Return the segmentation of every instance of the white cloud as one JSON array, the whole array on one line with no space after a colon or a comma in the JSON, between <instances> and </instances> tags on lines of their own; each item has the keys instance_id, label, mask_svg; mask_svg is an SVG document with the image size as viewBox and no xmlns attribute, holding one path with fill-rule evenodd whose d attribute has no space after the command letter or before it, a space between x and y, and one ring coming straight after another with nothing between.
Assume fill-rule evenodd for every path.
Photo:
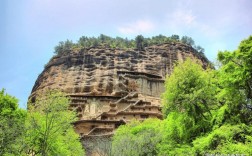
<instances>
[{"instance_id":1,"label":"white cloud","mask_svg":"<svg viewBox=\"0 0 252 156\"><path fill-rule=\"evenodd\" d=\"M155 26L151 21L147 20L139 20L133 23L125 24L127 25L118 28L118 31L123 34L136 34L147 33L153 31Z\"/></svg>"},{"instance_id":2,"label":"white cloud","mask_svg":"<svg viewBox=\"0 0 252 156\"><path fill-rule=\"evenodd\" d=\"M220 32L218 30L216 26L211 23L203 23L197 17L191 10L179 9L177 9L167 16L165 20L166 20L166 24L167 28L176 33L184 34L189 33L198 32L202 33L202 35L213 38L218 36Z\"/></svg>"},{"instance_id":3,"label":"white cloud","mask_svg":"<svg viewBox=\"0 0 252 156\"><path fill-rule=\"evenodd\" d=\"M195 24L195 19L197 17L192 14L192 11L177 10L178 11L176 11L172 14L172 18L176 25L177 24L191 25Z\"/></svg>"}]
</instances>

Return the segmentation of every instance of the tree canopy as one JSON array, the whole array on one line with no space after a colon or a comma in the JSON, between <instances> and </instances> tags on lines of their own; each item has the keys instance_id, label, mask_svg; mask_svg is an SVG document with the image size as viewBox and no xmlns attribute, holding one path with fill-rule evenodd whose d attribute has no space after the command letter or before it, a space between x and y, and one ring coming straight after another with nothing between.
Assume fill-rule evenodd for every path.
<instances>
[{"instance_id":1,"label":"tree canopy","mask_svg":"<svg viewBox=\"0 0 252 156\"><path fill-rule=\"evenodd\" d=\"M230 113L228 117L232 118L237 115L239 122L252 123L252 102L251 104L252 96L252 58L251 60L252 52L252 35L247 39L242 41L239 46L238 49L232 52L228 51L222 51L218 53L218 59L222 65L219 71L220 79L220 84L223 89L220 91L219 97L222 101L228 105L229 109L233 110L231 115Z\"/></svg>"},{"instance_id":2,"label":"tree canopy","mask_svg":"<svg viewBox=\"0 0 252 156\"><path fill-rule=\"evenodd\" d=\"M18 155L20 152L20 142L22 139L22 135L24 131L24 125L25 121L26 113L24 110L18 108L18 101L16 98L6 94L4 89L3 88L0 92L0 155Z\"/></svg>"},{"instance_id":3,"label":"tree canopy","mask_svg":"<svg viewBox=\"0 0 252 156\"><path fill-rule=\"evenodd\" d=\"M213 81L212 82L213 73L210 69L204 70L201 65L190 59L187 60L178 64L174 69L172 74L166 79L165 86L165 91L162 96L163 111L166 118L169 113L174 111L178 112L183 113L183 112L191 116L196 120L199 118L206 118L206 113L210 113L211 105L214 105L216 103L215 94L215 87Z\"/></svg>"},{"instance_id":4,"label":"tree canopy","mask_svg":"<svg viewBox=\"0 0 252 156\"><path fill-rule=\"evenodd\" d=\"M68 109L69 105L69 100L66 95L60 92L54 91L50 91L45 95L41 96L37 98L35 103L29 104L28 119L27 117L26 123L25 148L25 153L29 155L40 155L44 156L51 155L62 155L68 156L83 155L84 151L80 142L78 134L74 132L72 122L76 121L76 114Z\"/></svg>"}]
</instances>

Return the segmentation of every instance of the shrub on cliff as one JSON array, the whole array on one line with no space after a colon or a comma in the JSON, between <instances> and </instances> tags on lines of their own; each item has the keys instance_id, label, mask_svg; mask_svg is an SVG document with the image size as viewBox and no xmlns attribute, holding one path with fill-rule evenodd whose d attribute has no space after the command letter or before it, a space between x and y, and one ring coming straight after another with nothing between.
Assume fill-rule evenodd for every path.
<instances>
[{"instance_id":1,"label":"shrub on cliff","mask_svg":"<svg viewBox=\"0 0 252 156\"><path fill-rule=\"evenodd\" d=\"M59 42L59 43L55 48L55 49L54 53L57 55L61 55L69 53L69 52L75 48L85 48L96 47L100 45L103 46L111 48L129 49L129 48L133 49L134 48L138 50L144 50L144 46L145 47L153 45L166 43L173 42L181 42L185 44L187 44L191 46L197 50L199 50L200 54L204 57L204 50L202 47L194 45L194 41L191 37L185 36L183 36L180 41L178 35L173 35L170 37L162 35L152 36L154 37L148 38L143 37L145 36L139 35L134 38L136 39L130 39L118 37L115 37L115 38L107 36L103 34L102 34L98 37L90 37L84 36L80 37L76 44L69 40L63 42L63 41Z\"/></svg>"},{"instance_id":2,"label":"shrub on cliff","mask_svg":"<svg viewBox=\"0 0 252 156\"><path fill-rule=\"evenodd\" d=\"M59 43L55 48L55 52L54 53L58 55L62 55L62 54L70 52L73 48L75 44L71 41L69 40L68 40L64 42L63 41L59 42Z\"/></svg>"}]
</instances>

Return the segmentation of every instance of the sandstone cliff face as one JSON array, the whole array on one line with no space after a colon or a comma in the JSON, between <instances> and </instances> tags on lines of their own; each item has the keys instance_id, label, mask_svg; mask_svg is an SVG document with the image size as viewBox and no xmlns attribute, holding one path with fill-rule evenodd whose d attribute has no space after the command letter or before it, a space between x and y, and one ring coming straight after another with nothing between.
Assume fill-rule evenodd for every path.
<instances>
[{"instance_id":1,"label":"sandstone cliff face","mask_svg":"<svg viewBox=\"0 0 252 156\"><path fill-rule=\"evenodd\" d=\"M208 61L197 55L194 49L190 46L179 43L168 43L147 47L143 51L114 49L107 48L100 46L86 49L78 49L70 51L66 54L61 56L54 56L45 67L44 71L40 74L32 90L30 98L34 101L37 94L42 93L48 89L58 89L68 94L71 99L71 104L70 109L74 109L78 112L79 121L75 122L76 131L83 136L102 135L110 135L119 125L124 124L135 118L139 120L143 120L147 118L162 118L160 102L160 96L164 89L164 80L167 74L171 74L175 61L183 61L187 57L198 59L206 68Z\"/></svg>"}]
</instances>

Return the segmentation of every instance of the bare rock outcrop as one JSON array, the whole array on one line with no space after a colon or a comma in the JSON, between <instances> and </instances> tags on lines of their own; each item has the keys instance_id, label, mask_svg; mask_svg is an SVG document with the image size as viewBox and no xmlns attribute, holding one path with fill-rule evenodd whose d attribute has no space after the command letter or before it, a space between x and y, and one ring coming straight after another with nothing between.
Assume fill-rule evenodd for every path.
<instances>
[{"instance_id":1,"label":"bare rock outcrop","mask_svg":"<svg viewBox=\"0 0 252 156\"><path fill-rule=\"evenodd\" d=\"M133 119L144 120L147 118L157 118L162 119L160 96L164 89L164 80L167 74L171 74L175 61L183 61L188 57L199 60L205 68L209 62L201 56L190 46L180 43L167 43L148 47L141 51L130 49L127 50L107 48L100 46L73 50L63 55L53 57L45 67L44 71L39 75L32 90L30 98L35 101L37 95L49 89L58 89L66 93L71 99L70 109L75 109L78 114L79 120L75 122L75 130L83 137L106 135L111 135L117 127L128 122Z\"/></svg>"}]
</instances>

